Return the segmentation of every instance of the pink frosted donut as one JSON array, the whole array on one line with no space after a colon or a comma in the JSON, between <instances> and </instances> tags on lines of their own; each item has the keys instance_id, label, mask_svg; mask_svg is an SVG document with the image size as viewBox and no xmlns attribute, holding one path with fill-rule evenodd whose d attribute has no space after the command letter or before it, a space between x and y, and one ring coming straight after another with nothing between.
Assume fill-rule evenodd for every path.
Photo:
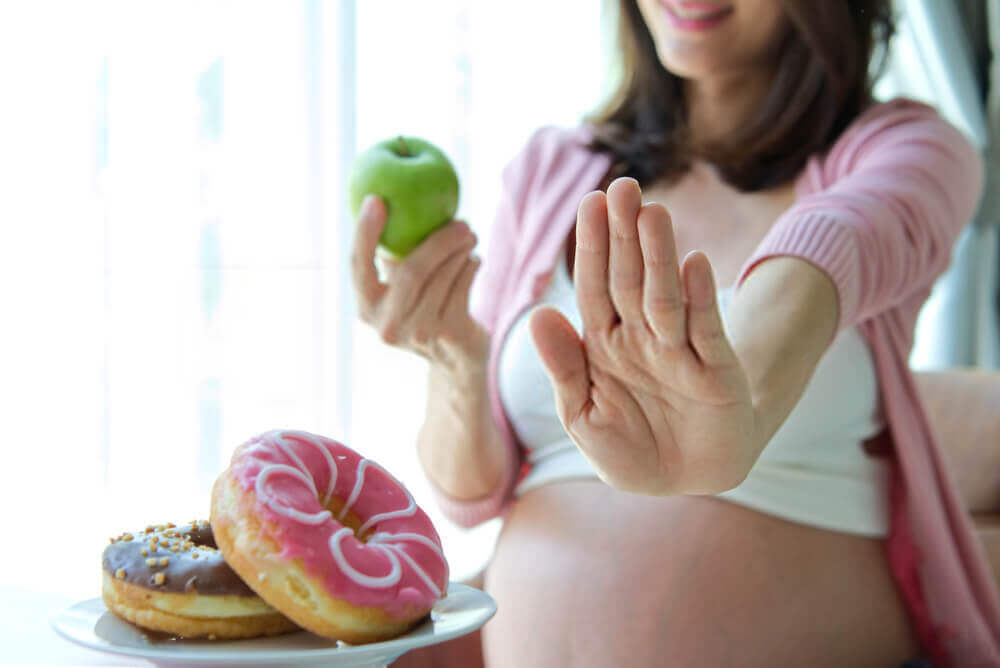
<instances>
[{"instance_id":1,"label":"pink frosted donut","mask_svg":"<svg viewBox=\"0 0 1000 668\"><path fill-rule=\"evenodd\" d=\"M440 539L431 522L400 482L379 466L337 441L299 431L271 431L252 439L235 450L229 466L216 481L212 494L211 521L219 549L229 564L262 599L306 629L323 636L355 644L383 640L402 634L425 616L446 591L449 574Z\"/></svg>"}]
</instances>

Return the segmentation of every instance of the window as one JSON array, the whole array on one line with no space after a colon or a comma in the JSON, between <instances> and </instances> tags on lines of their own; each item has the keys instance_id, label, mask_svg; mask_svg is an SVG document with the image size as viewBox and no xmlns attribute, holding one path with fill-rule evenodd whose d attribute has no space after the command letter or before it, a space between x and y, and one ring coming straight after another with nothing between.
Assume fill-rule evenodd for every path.
<instances>
[{"instance_id":1,"label":"window","mask_svg":"<svg viewBox=\"0 0 1000 668\"><path fill-rule=\"evenodd\" d=\"M424 407L424 363L383 345L355 318L345 264L352 227L342 195L347 165L355 150L397 132L423 136L443 147L459 168L462 184L460 216L472 223L486 246L501 170L534 128L545 123L571 125L598 99L603 75L599 0L506 3L273 0L252 2L42 0L0 5L0 49L6 102L0 112L0 202L4 320L0 358L5 464L0 473L0 493L8 537L30 536L39 546L5 552L0 586L27 587L23 573L42 571L50 575L32 586L80 599L97 595L97 558L107 537L148 523L207 517L210 486L239 442L273 427L301 428L337 438L379 462L407 483L441 529L456 578L475 569L489 548L483 534L467 534L448 525L433 507L413 450Z\"/></svg>"}]
</instances>

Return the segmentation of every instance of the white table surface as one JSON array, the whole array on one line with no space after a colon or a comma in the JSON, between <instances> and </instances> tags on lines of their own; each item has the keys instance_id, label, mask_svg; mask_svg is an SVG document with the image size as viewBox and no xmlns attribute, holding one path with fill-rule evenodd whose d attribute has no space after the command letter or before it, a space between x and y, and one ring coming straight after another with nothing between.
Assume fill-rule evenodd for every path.
<instances>
[{"instance_id":1,"label":"white table surface","mask_svg":"<svg viewBox=\"0 0 1000 668\"><path fill-rule=\"evenodd\" d=\"M49 621L52 616L77 601L70 598L48 593L40 593L7 587L0 587L0 665L89 666L148 666L153 665L142 660L99 652L74 644L58 635L52 628Z\"/></svg>"}]
</instances>

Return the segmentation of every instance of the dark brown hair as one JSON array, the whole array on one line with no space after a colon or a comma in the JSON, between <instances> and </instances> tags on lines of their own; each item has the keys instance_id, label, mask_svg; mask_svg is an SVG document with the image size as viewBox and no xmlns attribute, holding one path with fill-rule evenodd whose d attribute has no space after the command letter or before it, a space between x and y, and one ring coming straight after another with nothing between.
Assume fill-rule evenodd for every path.
<instances>
[{"instance_id":1,"label":"dark brown hair","mask_svg":"<svg viewBox=\"0 0 1000 668\"><path fill-rule=\"evenodd\" d=\"M605 105L587 118L596 132L589 148L612 155L612 177L632 176L644 185L660 179L676 179L686 171L695 157L715 165L727 182L741 190L752 191L779 185L796 176L810 156L829 148L846 126L870 104L874 72L880 69L869 67L877 51L881 63L894 28L890 0L780 0L791 25L776 52L776 65L771 86L757 113L723 141L695 146L688 136L681 79L664 68L635 0L620 0L618 41L624 63L620 85Z\"/></svg>"}]
</instances>

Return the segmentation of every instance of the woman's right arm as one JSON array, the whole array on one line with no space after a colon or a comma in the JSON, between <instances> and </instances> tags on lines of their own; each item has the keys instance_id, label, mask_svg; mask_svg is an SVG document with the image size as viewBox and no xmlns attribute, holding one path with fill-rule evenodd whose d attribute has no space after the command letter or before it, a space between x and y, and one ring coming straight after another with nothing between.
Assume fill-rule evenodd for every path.
<instances>
[{"instance_id":1,"label":"woman's right arm","mask_svg":"<svg viewBox=\"0 0 1000 668\"><path fill-rule=\"evenodd\" d=\"M506 464L505 446L492 416L487 387L487 362L489 338L483 333L482 353L475 360L456 368L432 362L429 370L426 417L418 439L418 455L427 476L440 492L457 501L481 499L492 494L500 486Z\"/></svg>"},{"instance_id":2,"label":"woman's right arm","mask_svg":"<svg viewBox=\"0 0 1000 668\"><path fill-rule=\"evenodd\" d=\"M508 465L506 448L492 416L487 385L489 335L469 313L469 291L480 260L470 255L476 239L464 222L453 221L435 232L402 261L388 261L387 282L380 282L374 263L377 242L385 223L385 207L379 199L371 196L361 207L352 257L353 274L361 318L377 330L385 343L415 352L428 360L430 367L426 418L418 438L418 456L428 478L441 493L458 502L486 497L498 489Z\"/></svg>"}]
</instances>

